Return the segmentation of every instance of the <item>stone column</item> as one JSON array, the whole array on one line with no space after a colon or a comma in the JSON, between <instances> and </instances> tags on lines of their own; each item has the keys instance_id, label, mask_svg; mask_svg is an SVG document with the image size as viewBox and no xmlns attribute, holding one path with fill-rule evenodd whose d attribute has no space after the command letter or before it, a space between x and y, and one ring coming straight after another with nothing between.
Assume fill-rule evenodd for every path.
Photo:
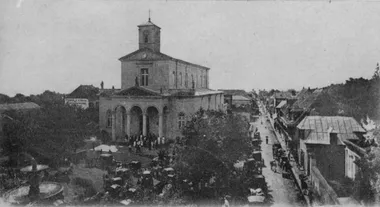
<instances>
[{"instance_id":1,"label":"stone column","mask_svg":"<svg viewBox=\"0 0 380 207\"><path fill-rule=\"evenodd\" d=\"M162 137L163 135L163 113L160 113L159 116L159 137Z\"/></svg>"},{"instance_id":2,"label":"stone column","mask_svg":"<svg viewBox=\"0 0 380 207\"><path fill-rule=\"evenodd\" d=\"M130 129L130 125L131 117L130 113L126 113L126 134L129 136L131 136Z\"/></svg>"},{"instance_id":3,"label":"stone column","mask_svg":"<svg viewBox=\"0 0 380 207\"><path fill-rule=\"evenodd\" d=\"M143 113L142 117L143 115L143 136L146 136L147 134L147 116L146 118L147 114L145 113Z\"/></svg>"},{"instance_id":4,"label":"stone column","mask_svg":"<svg viewBox=\"0 0 380 207\"><path fill-rule=\"evenodd\" d=\"M116 112L114 111L112 111L112 140L115 141L116 141Z\"/></svg>"}]
</instances>

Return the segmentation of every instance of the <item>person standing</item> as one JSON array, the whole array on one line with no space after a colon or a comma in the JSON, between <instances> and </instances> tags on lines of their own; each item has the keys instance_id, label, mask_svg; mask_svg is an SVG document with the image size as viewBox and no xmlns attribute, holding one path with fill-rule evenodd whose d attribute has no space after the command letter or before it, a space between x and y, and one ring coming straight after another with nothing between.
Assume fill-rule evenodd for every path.
<instances>
[{"instance_id":1,"label":"person standing","mask_svg":"<svg viewBox=\"0 0 380 207\"><path fill-rule=\"evenodd\" d=\"M224 197L224 202L223 207L230 207L229 202L227 199L227 197Z\"/></svg>"},{"instance_id":2,"label":"person standing","mask_svg":"<svg viewBox=\"0 0 380 207\"><path fill-rule=\"evenodd\" d=\"M158 146L162 145L161 144L161 137L158 137L157 142L158 140Z\"/></svg>"},{"instance_id":3,"label":"person standing","mask_svg":"<svg viewBox=\"0 0 380 207\"><path fill-rule=\"evenodd\" d=\"M269 140L267 135L266 138L266 144L268 144Z\"/></svg>"}]
</instances>

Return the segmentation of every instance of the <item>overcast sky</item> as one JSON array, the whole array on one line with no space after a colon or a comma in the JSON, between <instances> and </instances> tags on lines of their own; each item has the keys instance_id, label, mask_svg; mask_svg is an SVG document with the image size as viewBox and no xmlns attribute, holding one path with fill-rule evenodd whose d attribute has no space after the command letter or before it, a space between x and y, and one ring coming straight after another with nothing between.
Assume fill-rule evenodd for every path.
<instances>
[{"instance_id":1,"label":"overcast sky","mask_svg":"<svg viewBox=\"0 0 380 207\"><path fill-rule=\"evenodd\" d=\"M92 84L98 86L103 79L106 87L120 87L120 76L121 72L119 58L138 49L137 34L138 30L137 25L147 21L148 17L148 9L152 10L152 22L161 27L161 52L174 57L210 67L210 87L214 89L225 88L250 90L254 88L279 89L326 86L332 83L341 83L350 77L359 77L370 78L380 57L380 2L340 1L311 1L306 2L294 1L130 1L122 0L0 0L0 93L11 95L22 93L26 95L40 93L47 89L68 94L80 84Z\"/></svg>"}]
</instances>

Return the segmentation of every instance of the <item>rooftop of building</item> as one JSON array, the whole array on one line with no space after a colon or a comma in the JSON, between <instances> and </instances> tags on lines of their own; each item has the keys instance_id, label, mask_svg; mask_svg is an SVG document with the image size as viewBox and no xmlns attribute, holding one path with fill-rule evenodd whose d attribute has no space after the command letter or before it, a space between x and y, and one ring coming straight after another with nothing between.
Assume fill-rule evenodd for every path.
<instances>
[{"instance_id":1,"label":"rooftop of building","mask_svg":"<svg viewBox=\"0 0 380 207\"><path fill-rule=\"evenodd\" d=\"M359 140L358 133L366 133L365 129L352 117L338 116L306 116L297 126L298 129L305 130L305 142L308 144L330 144L330 133L338 134L337 135L341 143L346 140Z\"/></svg>"},{"instance_id":2,"label":"rooftop of building","mask_svg":"<svg viewBox=\"0 0 380 207\"><path fill-rule=\"evenodd\" d=\"M308 89L302 89L298 95L297 94L297 99L293 104L291 107L292 112L293 111L297 111L301 110L301 111L310 109L312 105L317 99L323 91L323 89L317 89L319 88L314 89L310 89L310 88Z\"/></svg>"},{"instance_id":3,"label":"rooftop of building","mask_svg":"<svg viewBox=\"0 0 380 207\"><path fill-rule=\"evenodd\" d=\"M283 100L275 107L280 109L283 108L287 103L287 101L285 100Z\"/></svg>"},{"instance_id":4,"label":"rooftop of building","mask_svg":"<svg viewBox=\"0 0 380 207\"><path fill-rule=\"evenodd\" d=\"M239 95L233 95L232 98L234 101L249 101L251 100L243 96Z\"/></svg>"},{"instance_id":5,"label":"rooftop of building","mask_svg":"<svg viewBox=\"0 0 380 207\"><path fill-rule=\"evenodd\" d=\"M151 23L151 19L149 17L148 21L139 25L138 26L138 27L151 26L155 26L161 29L160 27L156 25L152 22Z\"/></svg>"},{"instance_id":6,"label":"rooftop of building","mask_svg":"<svg viewBox=\"0 0 380 207\"><path fill-rule=\"evenodd\" d=\"M175 61L180 63L197 67L209 70L210 68L197 64L192 63L179 59L175 58L160 52L153 51L152 49L144 47L126 55L118 59L121 61L124 61L141 52L148 52L158 56L160 60L170 60ZM146 58L144 61L149 60L151 60Z\"/></svg>"},{"instance_id":7,"label":"rooftop of building","mask_svg":"<svg viewBox=\"0 0 380 207\"><path fill-rule=\"evenodd\" d=\"M245 90L237 89L218 89L218 91L223 91L225 95L235 95L246 96L248 95L246 91Z\"/></svg>"},{"instance_id":8,"label":"rooftop of building","mask_svg":"<svg viewBox=\"0 0 380 207\"><path fill-rule=\"evenodd\" d=\"M68 98L76 98L93 99L97 99L98 97L99 92L99 88L96 87L92 85L81 85L78 87L72 92L65 97Z\"/></svg>"},{"instance_id":9,"label":"rooftop of building","mask_svg":"<svg viewBox=\"0 0 380 207\"><path fill-rule=\"evenodd\" d=\"M156 97L181 96L201 96L215 94L221 94L224 92L207 89L173 89L158 91L150 89L145 87L139 86L135 86L122 90L118 89L103 91L100 96L121 96L150 97Z\"/></svg>"},{"instance_id":10,"label":"rooftop of building","mask_svg":"<svg viewBox=\"0 0 380 207\"><path fill-rule=\"evenodd\" d=\"M272 97L278 99L295 99L297 94L292 94L292 92L288 91L281 91L279 92L275 92Z\"/></svg>"}]
</instances>

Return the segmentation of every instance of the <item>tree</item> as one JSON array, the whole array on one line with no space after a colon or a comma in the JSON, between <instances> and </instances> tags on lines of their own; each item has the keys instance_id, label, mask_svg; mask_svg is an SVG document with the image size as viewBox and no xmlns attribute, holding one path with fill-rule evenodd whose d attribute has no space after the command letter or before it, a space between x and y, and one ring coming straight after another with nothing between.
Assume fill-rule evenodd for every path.
<instances>
[{"instance_id":1,"label":"tree","mask_svg":"<svg viewBox=\"0 0 380 207\"><path fill-rule=\"evenodd\" d=\"M91 112L82 109L64 105L59 106L44 108L35 113L22 113L15 111L6 112L8 116L12 117L13 121L9 121L4 128L4 132L5 136L1 144L5 153L10 154L21 152L27 152L35 156L48 159L53 165L58 163L62 158L70 156L77 149L84 144L84 139L89 136L94 135L98 135L99 130L97 124L92 119Z\"/></svg>"},{"instance_id":2,"label":"tree","mask_svg":"<svg viewBox=\"0 0 380 207\"><path fill-rule=\"evenodd\" d=\"M212 177L216 177L218 185L216 194L223 193L223 189L228 191L229 183L233 176L234 170L233 164L238 160L246 156L250 153L250 139L248 136L248 124L242 116L231 114L224 114L223 112L211 111L207 111L199 110L186 125L183 131L184 139L184 146L180 148L177 154L175 168L184 176L191 179L196 183L207 183ZM201 191L200 195L205 196L206 192Z\"/></svg>"},{"instance_id":3,"label":"tree","mask_svg":"<svg viewBox=\"0 0 380 207\"><path fill-rule=\"evenodd\" d=\"M292 94L294 97L297 93L295 89L294 89L288 89L288 92Z\"/></svg>"},{"instance_id":4,"label":"tree","mask_svg":"<svg viewBox=\"0 0 380 207\"><path fill-rule=\"evenodd\" d=\"M375 79L376 80L380 78L379 63L377 63L377 66L373 75L372 79Z\"/></svg>"},{"instance_id":5,"label":"tree","mask_svg":"<svg viewBox=\"0 0 380 207\"><path fill-rule=\"evenodd\" d=\"M355 190L354 195L356 199L362 201L367 204L371 205L375 202L379 202L377 199L379 198L380 188L380 148L377 146L373 146L367 154L360 159L356 161L356 163L360 169L356 176L355 182L354 189ZM373 132L373 134L378 143L380 139L380 128L376 128Z\"/></svg>"}]
</instances>

